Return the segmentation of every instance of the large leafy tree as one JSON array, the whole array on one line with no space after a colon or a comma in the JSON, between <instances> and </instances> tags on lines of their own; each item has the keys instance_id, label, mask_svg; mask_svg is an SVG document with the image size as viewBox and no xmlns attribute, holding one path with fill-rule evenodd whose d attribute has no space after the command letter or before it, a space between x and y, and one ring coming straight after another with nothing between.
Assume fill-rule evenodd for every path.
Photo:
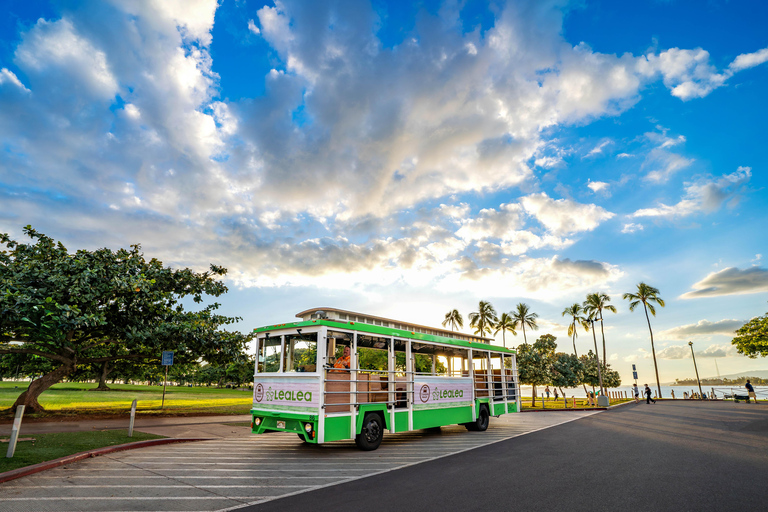
<instances>
[{"instance_id":1,"label":"large leafy tree","mask_svg":"<svg viewBox=\"0 0 768 512\"><path fill-rule=\"evenodd\" d=\"M552 381L552 365L554 358L556 347L556 337L549 334L544 334L537 341L530 345L526 343L522 345L518 346L517 362L518 366L518 373L520 382L532 386L532 406L535 407L536 401L536 386L546 385Z\"/></svg>"},{"instance_id":2,"label":"large leafy tree","mask_svg":"<svg viewBox=\"0 0 768 512\"><path fill-rule=\"evenodd\" d=\"M611 388L620 387L621 381L619 372L614 370L607 364L599 364L599 357L590 350L588 353L579 357L583 370L582 379L582 383L589 386L594 387L600 386L601 377L605 386Z\"/></svg>"},{"instance_id":3,"label":"large leafy tree","mask_svg":"<svg viewBox=\"0 0 768 512\"><path fill-rule=\"evenodd\" d=\"M736 331L737 336L732 339L732 344L736 346L738 352L751 358L756 358L757 356L768 357L768 314L752 319Z\"/></svg>"},{"instance_id":4,"label":"large leafy tree","mask_svg":"<svg viewBox=\"0 0 768 512\"><path fill-rule=\"evenodd\" d=\"M607 294L599 292L587 294L586 300L584 303L584 312L589 315L594 313L595 318L600 321L601 328L603 355L603 364L607 362L606 355L606 346L604 330L603 310L609 311L616 313L617 311L614 305L609 304L611 299Z\"/></svg>"},{"instance_id":5,"label":"large leafy tree","mask_svg":"<svg viewBox=\"0 0 768 512\"><path fill-rule=\"evenodd\" d=\"M528 305L524 303L517 303L516 310L511 313L514 328L521 327L524 337L524 344L527 344L527 340L525 332L525 328L527 327L532 330L539 329L536 320L538 317L537 313L530 312L530 309Z\"/></svg>"},{"instance_id":6,"label":"large leafy tree","mask_svg":"<svg viewBox=\"0 0 768 512\"><path fill-rule=\"evenodd\" d=\"M637 285L637 293L627 293L623 294L623 299L628 300L630 311L634 311L641 303L643 305L649 329L652 352L658 393L658 398L662 397L653 337L652 329L648 312L655 316L655 303L662 307L665 306L664 300L659 297L659 290L642 282Z\"/></svg>"},{"instance_id":7,"label":"large leafy tree","mask_svg":"<svg viewBox=\"0 0 768 512\"><path fill-rule=\"evenodd\" d=\"M498 320L496 311L489 301L480 301L478 311L469 314L470 326L471 328L475 329L475 334L479 334L481 336L485 336L491 334L495 325Z\"/></svg>"},{"instance_id":8,"label":"large leafy tree","mask_svg":"<svg viewBox=\"0 0 768 512\"><path fill-rule=\"evenodd\" d=\"M584 370L582 363L576 355L560 352L555 354L552 360L550 373L552 385L560 389L561 394L565 397L565 393L563 392L563 388L574 388L582 383Z\"/></svg>"},{"instance_id":9,"label":"large leafy tree","mask_svg":"<svg viewBox=\"0 0 768 512\"><path fill-rule=\"evenodd\" d=\"M514 327L514 323L512 317L507 313L502 313L499 318L495 328L494 336L501 332L503 337L503 346L506 347L505 334L508 331L515 335L517 334Z\"/></svg>"},{"instance_id":10,"label":"large leafy tree","mask_svg":"<svg viewBox=\"0 0 768 512\"><path fill-rule=\"evenodd\" d=\"M454 309L445 314L445 318L442 324L445 327L449 325L451 326L451 331L456 330L456 328L463 328L463 317L457 309Z\"/></svg>"},{"instance_id":11,"label":"large leafy tree","mask_svg":"<svg viewBox=\"0 0 768 512\"><path fill-rule=\"evenodd\" d=\"M155 259L145 260L139 245L115 251L105 248L92 251L80 250L73 254L61 243L27 226L24 231L33 241L27 244L14 241L6 234L0 234L0 243L6 247L0 253L0 354L31 354L50 360L56 368L33 380L13 406L24 405L33 412L43 410L37 400L41 393L73 372L81 365L116 361L157 362L163 350L175 350L178 363L190 362L202 358L212 363L221 363L239 358L250 336L221 329L239 319L216 314L219 304L202 305L205 296L218 297L228 290L217 278L226 274L226 269L212 265L209 272L198 273L188 269L171 269ZM202 309L188 312L179 301L190 296Z\"/></svg>"}]
</instances>

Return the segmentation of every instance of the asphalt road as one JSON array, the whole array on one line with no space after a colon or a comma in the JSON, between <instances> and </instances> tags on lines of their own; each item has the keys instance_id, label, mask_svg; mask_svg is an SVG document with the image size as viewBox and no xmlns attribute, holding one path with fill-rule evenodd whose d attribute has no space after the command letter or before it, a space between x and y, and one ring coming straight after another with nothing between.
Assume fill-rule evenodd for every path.
<instances>
[{"instance_id":1,"label":"asphalt road","mask_svg":"<svg viewBox=\"0 0 768 512\"><path fill-rule=\"evenodd\" d=\"M409 510L414 511L478 510L661 511L737 511L768 510L768 405L738 404L720 402L671 401L654 404L630 405L562 425L466 452L394 471L238 509L249 512L326 510L343 511Z\"/></svg>"}]
</instances>

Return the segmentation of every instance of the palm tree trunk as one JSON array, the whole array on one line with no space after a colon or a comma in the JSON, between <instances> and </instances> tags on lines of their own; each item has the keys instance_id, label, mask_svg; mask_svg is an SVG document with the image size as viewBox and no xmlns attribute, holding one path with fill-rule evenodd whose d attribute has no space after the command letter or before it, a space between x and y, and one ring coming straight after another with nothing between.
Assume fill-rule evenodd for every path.
<instances>
[{"instance_id":1,"label":"palm tree trunk","mask_svg":"<svg viewBox=\"0 0 768 512\"><path fill-rule=\"evenodd\" d=\"M606 361L607 363L606 354L606 346L604 333L604 329L602 312L600 309L600 315L601 329L603 348L603 364L605 369Z\"/></svg>"},{"instance_id":2,"label":"palm tree trunk","mask_svg":"<svg viewBox=\"0 0 768 512\"><path fill-rule=\"evenodd\" d=\"M522 325L524 337L524 342L527 346L527 341L525 333L525 327L523 323Z\"/></svg>"},{"instance_id":3,"label":"palm tree trunk","mask_svg":"<svg viewBox=\"0 0 768 512\"><path fill-rule=\"evenodd\" d=\"M654 344L652 330L649 317L648 315L646 303L643 301L645 313L649 328L653 359L654 363L655 373L658 392L658 398L661 398L662 394L661 393L660 383L657 364Z\"/></svg>"},{"instance_id":4,"label":"palm tree trunk","mask_svg":"<svg viewBox=\"0 0 768 512\"><path fill-rule=\"evenodd\" d=\"M597 364L599 381L601 395L604 394L603 382L602 377L602 373L600 365L600 361L599 354L597 346L596 337L594 330L594 322L592 322L592 327L593 337L595 348L595 356L597 360Z\"/></svg>"},{"instance_id":5,"label":"palm tree trunk","mask_svg":"<svg viewBox=\"0 0 768 512\"><path fill-rule=\"evenodd\" d=\"M574 324L574 333L572 337L574 351L574 355L578 358L578 355L576 349L575 340L576 334L575 329L576 329Z\"/></svg>"}]
</instances>

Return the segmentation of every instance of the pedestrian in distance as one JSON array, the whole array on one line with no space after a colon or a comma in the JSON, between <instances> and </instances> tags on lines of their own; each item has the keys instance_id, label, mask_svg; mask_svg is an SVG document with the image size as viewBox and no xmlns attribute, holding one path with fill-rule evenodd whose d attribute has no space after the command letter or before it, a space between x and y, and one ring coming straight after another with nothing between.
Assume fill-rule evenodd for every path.
<instances>
[{"instance_id":1,"label":"pedestrian in distance","mask_svg":"<svg viewBox=\"0 0 768 512\"><path fill-rule=\"evenodd\" d=\"M645 384L646 403L649 404L652 402L655 404L656 400L652 398L651 397L651 390L647 384Z\"/></svg>"},{"instance_id":2,"label":"pedestrian in distance","mask_svg":"<svg viewBox=\"0 0 768 512\"><path fill-rule=\"evenodd\" d=\"M636 403L639 403L639 399L640 393L639 389L636 383L635 383L633 388L634 398Z\"/></svg>"},{"instance_id":3,"label":"pedestrian in distance","mask_svg":"<svg viewBox=\"0 0 768 512\"><path fill-rule=\"evenodd\" d=\"M671 398L674 399L675 399L675 394L674 390L671 390Z\"/></svg>"},{"instance_id":4,"label":"pedestrian in distance","mask_svg":"<svg viewBox=\"0 0 768 512\"><path fill-rule=\"evenodd\" d=\"M554 390L554 400L557 401L559 396L558 393L558 391L556 387Z\"/></svg>"},{"instance_id":5,"label":"pedestrian in distance","mask_svg":"<svg viewBox=\"0 0 768 512\"><path fill-rule=\"evenodd\" d=\"M549 399L550 395L550 390L548 386L546 386L545 391L547 400Z\"/></svg>"},{"instance_id":6,"label":"pedestrian in distance","mask_svg":"<svg viewBox=\"0 0 768 512\"><path fill-rule=\"evenodd\" d=\"M750 398L754 399L755 403L757 403L757 399L756 394L753 387L750 382L750 380L747 380L745 386L748 392L748 397L747 401L748 403Z\"/></svg>"}]
</instances>

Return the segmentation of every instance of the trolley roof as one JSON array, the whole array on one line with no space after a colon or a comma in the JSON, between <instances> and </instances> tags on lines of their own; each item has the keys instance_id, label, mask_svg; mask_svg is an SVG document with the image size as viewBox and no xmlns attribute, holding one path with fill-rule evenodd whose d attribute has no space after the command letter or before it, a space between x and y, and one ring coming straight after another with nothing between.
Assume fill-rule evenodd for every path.
<instances>
[{"instance_id":1,"label":"trolley roof","mask_svg":"<svg viewBox=\"0 0 768 512\"><path fill-rule=\"evenodd\" d=\"M286 330L294 330L298 328L323 325L337 329L361 332L389 337L396 337L463 347L481 350L488 350L501 353L516 354L515 350L485 343L468 341L441 336L409 331L388 327L379 326L356 322L327 319L317 319L317 320L294 322L272 325L256 328L253 332L257 334L266 332Z\"/></svg>"}]
</instances>

